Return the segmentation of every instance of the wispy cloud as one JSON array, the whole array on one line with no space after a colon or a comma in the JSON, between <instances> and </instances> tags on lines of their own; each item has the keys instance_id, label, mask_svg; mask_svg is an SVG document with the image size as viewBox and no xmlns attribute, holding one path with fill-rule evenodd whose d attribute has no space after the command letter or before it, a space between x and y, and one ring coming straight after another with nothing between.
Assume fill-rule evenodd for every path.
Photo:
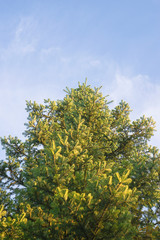
<instances>
[{"instance_id":1,"label":"wispy cloud","mask_svg":"<svg viewBox=\"0 0 160 240\"><path fill-rule=\"evenodd\" d=\"M1 88L0 89L0 124L4 130L1 134L7 135L9 133L22 132L23 124L26 120L25 107L25 100L35 100L43 103L43 98L61 99L63 95L63 90L66 86L73 87L77 87L77 81L83 82L86 77L88 78L88 83L94 86L104 86L102 88L104 95L110 94L110 100L114 100L115 105L122 99L128 102L133 110L131 116L133 119L138 118L144 114L148 116L153 116L157 123L157 133L156 133L153 141L155 145L160 145L160 116L159 112L160 92L160 85L153 83L149 77L149 76L142 75L128 74L119 67L117 63L113 62L109 59L104 59L93 54L92 56L84 53L67 53L63 46L45 45L38 45L39 40L36 33L37 25L36 21L31 17L22 17L14 30L13 36L6 49L0 49L1 55L1 59L6 60L1 63L6 67L0 73ZM21 63L21 58L25 58L31 54L30 63L26 69L24 62ZM21 64L17 67L15 63L18 60ZM21 73L21 67L23 67L23 71ZM13 68L11 70L12 64L13 61ZM14 60L10 62L10 59ZM35 61L37 68L35 66Z\"/></svg>"},{"instance_id":2,"label":"wispy cloud","mask_svg":"<svg viewBox=\"0 0 160 240\"><path fill-rule=\"evenodd\" d=\"M160 109L159 105L160 99L160 84L153 83L149 77L149 76L144 75L130 76L126 76L119 73L115 73L115 79L112 84L112 90L110 96L114 101L114 105L118 104L122 99L129 103L130 106L133 111L131 114L132 119L134 119L138 118L143 115L147 116L148 117L152 116L153 118L156 122L156 126L157 132L155 132L154 136L152 139L152 143L157 146L160 146Z\"/></svg>"},{"instance_id":3,"label":"wispy cloud","mask_svg":"<svg viewBox=\"0 0 160 240\"><path fill-rule=\"evenodd\" d=\"M1 59L3 60L7 60L11 57L15 57L16 55L20 56L24 56L31 53L35 52L36 48L37 40L38 40L35 33L36 25L36 21L31 17L22 17L19 21L15 29L8 45L6 48L1 48L0 51Z\"/></svg>"},{"instance_id":4,"label":"wispy cloud","mask_svg":"<svg viewBox=\"0 0 160 240\"><path fill-rule=\"evenodd\" d=\"M49 55L53 56L51 55L55 54L55 52L57 52L61 50L61 48L59 47L50 47L48 48L42 48L40 54L45 57L46 56L51 56Z\"/></svg>"}]
</instances>

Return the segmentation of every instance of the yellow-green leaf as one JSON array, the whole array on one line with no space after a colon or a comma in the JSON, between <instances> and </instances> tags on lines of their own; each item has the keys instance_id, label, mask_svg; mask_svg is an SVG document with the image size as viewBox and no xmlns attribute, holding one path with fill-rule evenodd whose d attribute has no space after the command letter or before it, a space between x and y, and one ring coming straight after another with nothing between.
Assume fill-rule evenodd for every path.
<instances>
[{"instance_id":1,"label":"yellow-green leaf","mask_svg":"<svg viewBox=\"0 0 160 240\"><path fill-rule=\"evenodd\" d=\"M112 176L109 176L109 185L112 185Z\"/></svg>"},{"instance_id":2,"label":"yellow-green leaf","mask_svg":"<svg viewBox=\"0 0 160 240\"><path fill-rule=\"evenodd\" d=\"M121 178L118 172L116 172L116 175L119 181L120 182L121 182Z\"/></svg>"},{"instance_id":3,"label":"yellow-green leaf","mask_svg":"<svg viewBox=\"0 0 160 240\"><path fill-rule=\"evenodd\" d=\"M68 197L68 189L66 189L64 196L64 200L67 201Z\"/></svg>"},{"instance_id":4,"label":"yellow-green leaf","mask_svg":"<svg viewBox=\"0 0 160 240\"><path fill-rule=\"evenodd\" d=\"M129 178L125 180L124 179L123 183L128 184L129 184L133 181L131 180L133 179Z\"/></svg>"}]
</instances>

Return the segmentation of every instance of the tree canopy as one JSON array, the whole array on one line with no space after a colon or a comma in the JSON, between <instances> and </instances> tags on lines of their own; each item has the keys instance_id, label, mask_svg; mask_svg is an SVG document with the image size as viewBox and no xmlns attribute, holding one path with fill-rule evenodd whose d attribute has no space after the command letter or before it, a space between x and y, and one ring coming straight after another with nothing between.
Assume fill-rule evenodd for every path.
<instances>
[{"instance_id":1,"label":"tree canopy","mask_svg":"<svg viewBox=\"0 0 160 240\"><path fill-rule=\"evenodd\" d=\"M149 141L154 132L155 124L152 118L141 117L134 121L130 120L130 107L126 102L122 101L111 110L108 97L103 97L100 88L91 88L86 82L73 89L66 88L66 95L63 100L52 101L44 99L44 104L38 104L32 101L27 102L28 119L24 135L26 140L22 141L16 137L1 138L1 142L6 154L6 158L0 162L0 236L1 240L10 239L35 240L48 239L73 239L82 240L86 239L93 240L110 239L114 240L149 239L159 239L160 223L160 155L158 149L149 145Z\"/></svg>"}]
</instances>

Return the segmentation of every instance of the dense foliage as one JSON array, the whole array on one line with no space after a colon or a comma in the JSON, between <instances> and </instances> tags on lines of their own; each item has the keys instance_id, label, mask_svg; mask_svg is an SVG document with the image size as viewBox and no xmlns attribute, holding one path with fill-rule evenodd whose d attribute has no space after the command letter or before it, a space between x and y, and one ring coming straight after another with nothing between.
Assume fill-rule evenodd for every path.
<instances>
[{"instance_id":1,"label":"dense foliage","mask_svg":"<svg viewBox=\"0 0 160 240\"><path fill-rule=\"evenodd\" d=\"M154 128L154 121L144 116L132 123L129 117L130 111L128 104L123 101L111 111L107 98L102 96L98 88L93 89L85 83L76 89L66 90L66 97L62 100L55 101L45 100L44 105L33 102L27 102L28 121L26 125L25 141L21 141L16 137L1 138L1 142L6 152L6 160L1 160L0 167L0 239L7 239L37 240L46 239L87 239L91 240L110 239L115 240L146 239L159 239L160 223L160 207L159 203L160 195L159 191L160 183L160 156L157 148L147 144L153 134Z\"/></svg>"}]
</instances>

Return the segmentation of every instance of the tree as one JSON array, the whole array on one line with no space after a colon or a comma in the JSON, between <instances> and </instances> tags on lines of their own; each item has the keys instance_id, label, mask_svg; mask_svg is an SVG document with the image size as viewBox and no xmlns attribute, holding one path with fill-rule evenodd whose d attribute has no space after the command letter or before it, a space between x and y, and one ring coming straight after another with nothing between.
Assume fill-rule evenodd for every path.
<instances>
[{"instance_id":1,"label":"tree","mask_svg":"<svg viewBox=\"0 0 160 240\"><path fill-rule=\"evenodd\" d=\"M92 88L85 83L74 89L66 89L65 99L56 101L45 100L43 105L35 102L27 102L28 120L24 134L26 141L22 141L15 137L1 138L2 145L6 152L6 160L2 160L0 166L1 188L0 205L1 203L0 217L1 221L0 228L1 239L59 239L87 239L91 240L110 239L120 240L125 239L159 239L160 221L159 201L160 197L159 189L160 183L160 155L157 148L147 145L153 133L155 125L153 120L144 116L137 120L132 122L129 117L130 111L128 104L122 101L115 108L110 110L107 98L102 96L98 88Z\"/></svg>"}]
</instances>

